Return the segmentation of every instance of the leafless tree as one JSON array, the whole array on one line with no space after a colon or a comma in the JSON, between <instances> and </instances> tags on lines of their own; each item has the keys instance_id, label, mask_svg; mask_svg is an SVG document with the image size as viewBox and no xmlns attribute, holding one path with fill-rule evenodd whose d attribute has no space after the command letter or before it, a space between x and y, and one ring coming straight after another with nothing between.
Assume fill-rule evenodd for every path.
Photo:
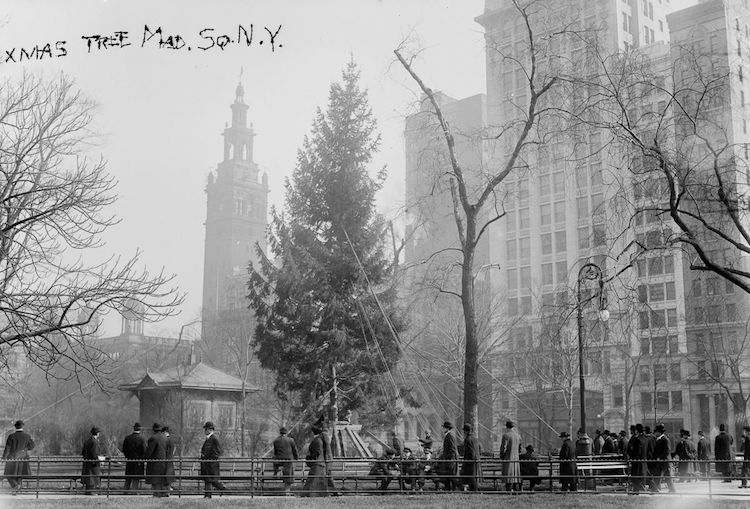
<instances>
[{"instance_id":1,"label":"leafless tree","mask_svg":"<svg viewBox=\"0 0 750 509\"><path fill-rule=\"evenodd\" d=\"M461 302L465 333L464 386L464 421L478 426L478 395L479 347L475 301L476 258L477 248L488 229L506 214L503 201L509 190L503 186L508 177L528 171L528 159L535 148L564 129L571 133L572 126L566 124L564 110L578 108L568 85L574 80L561 78L573 72L577 72L575 59L558 58L560 46L572 38L584 37L587 31L578 24L579 16L556 5L536 0L512 0L513 18L525 35L522 44L509 50L488 33L488 58L499 60L505 69L518 71L517 75L522 78L524 91L520 96L508 95L506 102L511 114L503 125L491 126L482 135L491 146L489 161L470 164L456 151L456 134L445 115L437 93L421 78L415 67L415 58L402 47L395 50L396 57L426 97L436 118L448 162L445 168L436 169L448 189L458 241L456 248L461 283L452 292Z\"/></svg>"},{"instance_id":2,"label":"leafless tree","mask_svg":"<svg viewBox=\"0 0 750 509\"><path fill-rule=\"evenodd\" d=\"M173 277L161 272L154 275L139 267L139 252L129 259L116 256L96 261L102 233L119 221L106 210L116 202L116 180L107 173L104 159L90 160L86 153L96 138L90 127L96 105L78 90L72 80L63 75L49 81L26 73L20 80L6 80L0 88L0 252L0 358L6 361L9 348L21 347L29 361L51 374L52 367L63 362L68 369L54 372L59 376L77 378L82 371L98 376L106 358L85 340L98 316L110 310L133 314L147 321L155 321L175 313L183 298L173 285Z\"/></svg>"},{"instance_id":3,"label":"leafless tree","mask_svg":"<svg viewBox=\"0 0 750 509\"><path fill-rule=\"evenodd\" d=\"M597 58L599 71L578 84L592 99L592 103L580 120L609 134L611 149L624 164L612 171L624 175L619 199L630 212L626 228L645 224L652 226L638 237L644 249L655 250L675 247L682 248L691 270L715 273L750 294L750 276L741 259L750 253L750 232L747 226L748 203L747 185L749 181L747 144L739 143L738 127L732 125L732 110L745 99L731 84L737 72L730 70L728 54L703 49L704 40L678 41L645 52L637 49L614 55L600 53L597 48L590 48Z\"/></svg>"}]
</instances>

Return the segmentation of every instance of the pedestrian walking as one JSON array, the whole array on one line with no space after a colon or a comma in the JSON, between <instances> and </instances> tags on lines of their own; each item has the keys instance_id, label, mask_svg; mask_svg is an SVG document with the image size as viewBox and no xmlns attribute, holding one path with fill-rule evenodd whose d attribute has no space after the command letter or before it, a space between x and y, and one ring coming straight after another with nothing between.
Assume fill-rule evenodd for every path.
<instances>
[{"instance_id":1,"label":"pedestrian walking","mask_svg":"<svg viewBox=\"0 0 750 509\"><path fill-rule=\"evenodd\" d=\"M471 424L465 424L463 427L464 434L463 453L463 459L460 474L460 483L467 486L469 491L478 491L478 480L481 474L481 464L480 462L481 448L479 443L473 435L473 428Z\"/></svg>"},{"instance_id":2,"label":"pedestrian walking","mask_svg":"<svg viewBox=\"0 0 750 509\"><path fill-rule=\"evenodd\" d=\"M457 488L457 483L456 478L458 474L458 451L456 438L453 432L453 424L449 421L445 421L442 426L444 432L442 453L439 458L438 467L440 480L444 485L446 490L451 491Z\"/></svg>"},{"instance_id":3,"label":"pedestrian walking","mask_svg":"<svg viewBox=\"0 0 750 509\"><path fill-rule=\"evenodd\" d=\"M649 466L647 461L653 453L649 439L644 435L644 426L639 422L634 429L635 433L628 442L628 453L630 477L632 490L636 493L644 491L646 483L650 475L649 470Z\"/></svg>"},{"instance_id":4,"label":"pedestrian walking","mask_svg":"<svg viewBox=\"0 0 750 509\"><path fill-rule=\"evenodd\" d=\"M672 479L670 465L671 447L669 437L665 432L665 428L663 424L657 424L655 427L655 444L653 456L654 462L653 482L651 488L651 492L660 492L660 487L662 482L666 482L669 492L674 494L675 490Z\"/></svg>"},{"instance_id":5,"label":"pedestrian walking","mask_svg":"<svg viewBox=\"0 0 750 509\"><path fill-rule=\"evenodd\" d=\"M605 441L601 431L597 429L595 432L595 436L593 442L593 455L600 455L602 454Z\"/></svg>"},{"instance_id":6,"label":"pedestrian walking","mask_svg":"<svg viewBox=\"0 0 750 509\"><path fill-rule=\"evenodd\" d=\"M697 455L699 476L703 478L708 477L709 469L709 462L711 451L710 441L706 438L703 431L699 429L698 434L699 438L696 447L697 451Z\"/></svg>"},{"instance_id":7,"label":"pedestrian walking","mask_svg":"<svg viewBox=\"0 0 750 509\"><path fill-rule=\"evenodd\" d=\"M732 462L733 459L731 454L733 442L733 438L726 431L725 424L720 424L719 429L720 433L716 437L714 443L714 448L716 468L717 473L721 474L723 478L723 482L727 483L731 482Z\"/></svg>"},{"instance_id":8,"label":"pedestrian walking","mask_svg":"<svg viewBox=\"0 0 750 509\"><path fill-rule=\"evenodd\" d=\"M218 438L215 434L215 426L211 421L207 421L203 426L206 437L201 449L201 465L200 474L204 481L204 498L212 498L212 493L213 487L222 492L226 489L220 479L220 465L219 460L223 452Z\"/></svg>"},{"instance_id":9,"label":"pedestrian walking","mask_svg":"<svg viewBox=\"0 0 750 509\"><path fill-rule=\"evenodd\" d=\"M126 459L124 489L127 492L132 490L136 491L140 489L140 483L144 476L145 465L143 461L146 455L147 443L141 433L142 429L140 422L136 422L133 426L133 432L125 437L122 446L122 452Z\"/></svg>"},{"instance_id":10,"label":"pedestrian walking","mask_svg":"<svg viewBox=\"0 0 750 509\"><path fill-rule=\"evenodd\" d=\"M274 473L274 477L280 469L282 475L282 479L285 490L285 494L290 495L294 476L294 460L298 460L298 454L296 444L293 438L287 436L288 430L282 426L279 431L279 436L273 441Z\"/></svg>"},{"instance_id":11,"label":"pedestrian walking","mask_svg":"<svg viewBox=\"0 0 750 509\"><path fill-rule=\"evenodd\" d=\"M559 436L563 441L559 454L559 459L560 463L559 468L560 473L561 491L577 491L577 469L575 449L569 434L567 431L562 431Z\"/></svg>"},{"instance_id":12,"label":"pedestrian walking","mask_svg":"<svg viewBox=\"0 0 750 509\"><path fill-rule=\"evenodd\" d=\"M100 462L103 456L101 446L99 441L100 431L98 427L92 427L90 431L90 435L83 445L81 454L83 459L82 468L81 481L84 486L86 495L93 495L94 491L99 487L101 471L100 468Z\"/></svg>"},{"instance_id":13,"label":"pedestrian walking","mask_svg":"<svg viewBox=\"0 0 750 509\"><path fill-rule=\"evenodd\" d=\"M694 462L697 457L695 446L690 438L690 431L684 429L680 431L680 440L675 447L674 457L676 456L678 460L678 466L679 482L690 482L694 476Z\"/></svg>"},{"instance_id":14,"label":"pedestrian walking","mask_svg":"<svg viewBox=\"0 0 750 509\"><path fill-rule=\"evenodd\" d=\"M521 491L521 484L522 482L520 468L520 453L521 441L520 436L515 428L515 424L511 421L506 421L506 430L502 437L500 451L500 457L503 461L502 467L506 491Z\"/></svg>"},{"instance_id":15,"label":"pedestrian walking","mask_svg":"<svg viewBox=\"0 0 750 509\"><path fill-rule=\"evenodd\" d=\"M322 429L316 424L312 428L313 438L308 447L308 453L306 457L306 464L308 468L308 476L303 489L303 496L312 497L323 497L328 496L328 488L325 457L323 448Z\"/></svg>"},{"instance_id":16,"label":"pedestrian walking","mask_svg":"<svg viewBox=\"0 0 750 509\"><path fill-rule=\"evenodd\" d=\"M34 449L35 444L30 435L23 430L24 424L23 420L17 420L14 424L15 431L7 437L3 454L1 459L5 460L4 475L13 490L21 490L24 477L30 476L29 451Z\"/></svg>"},{"instance_id":17,"label":"pedestrian walking","mask_svg":"<svg viewBox=\"0 0 750 509\"><path fill-rule=\"evenodd\" d=\"M176 477L174 467L174 442L171 438L169 426L163 426L161 431L165 438L166 445L165 446L165 465L164 488L167 493L172 489L171 486L174 482Z\"/></svg>"},{"instance_id":18,"label":"pedestrian walking","mask_svg":"<svg viewBox=\"0 0 750 509\"><path fill-rule=\"evenodd\" d=\"M167 442L162 430L162 426L155 422L152 426L152 436L148 439L145 457L147 461L146 466L146 483L151 485L153 497L168 497L167 481L166 474Z\"/></svg>"},{"instance_id":19,"label":"pedestrian walking","mask_svg":"<svg viewBox=\"0 0 750 509\"><path fill-rule=\"evenodd\" d=\"M617 454L617 445L616 434L612 433L608 430L604 430L603 434L604 440L604 444L602 447L602 454Z\"/></svg>"},{"instance_id":20,"label":"pedestrian walking","mask_svg":"<svg viewBox=\"0 0 750 509\"><path fill-rule=\"evenodd\" d=\"M750 475L750 426L744 426L743 429L742 442L740 446L740 450L743 454L743 460L741 472L741 484L738 488L748 488L747 482Z\"/></svg>"}]
</instances>

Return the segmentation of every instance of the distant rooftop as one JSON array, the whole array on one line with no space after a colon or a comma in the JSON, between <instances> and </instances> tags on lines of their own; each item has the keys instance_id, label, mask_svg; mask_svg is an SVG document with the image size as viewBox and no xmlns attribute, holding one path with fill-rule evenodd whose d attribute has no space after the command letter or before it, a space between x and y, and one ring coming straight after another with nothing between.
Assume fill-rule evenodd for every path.
<instances>
[{"instance_id":1,"label":"distant rooftop","mask_svg":"<svg viewBox=\"0 0 750 509\"><path fill-rule=\"evenodd\" d=\"M119 385L119 389L125 391L134 391L168 389L220 390L221 391L242 392L242 380L212 367L202 362L188 366L177 366L158 372L147 372L141 380L128 384ZM259 388L245 383L245 391L250 392L257 392Z\"/></svg>"}]
</instances>

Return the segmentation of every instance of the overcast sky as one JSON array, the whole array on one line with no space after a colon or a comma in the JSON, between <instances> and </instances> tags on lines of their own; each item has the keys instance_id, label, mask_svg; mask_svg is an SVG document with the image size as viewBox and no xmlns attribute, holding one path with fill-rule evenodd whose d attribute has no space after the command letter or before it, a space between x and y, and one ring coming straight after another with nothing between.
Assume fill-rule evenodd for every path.
<instances>
[{"instance_id":1,"label":"overcast sky","mask_svg":"<svg viewBox=\"0 0 750 509\"><path fill-rule=\"evenodd\" d=\"M351 54L362 69L361 85L369 89L371 104L382 132L383 144L372 170L386 164L389 170L388 182L380 197L381 211L391 216L403 200L403 117L412 110L417 88L394 62L392 51L410 32L424 50L415 66L429 85L457 98L485 92L483 30L473 19L483 11L484 0L292 0L244 1L23 0L4 1L0 13L0 67L3 77L19 75L25 69L51 76L61 70L74 77L81 88L100 104L95 128L104 135L93 154L102 154L109 162L109 170L119 181L116 211L123 222L106 234L104 252L129 255L141 248L145 265L154 272L162 267L175 275L188 297L179 317L146 328L148 334L176 334L181 325L200 316L202 285L206 177L223 156L221 132L230 118L230 109L241 70L250 119L256 130L254 161L269 174L270 204L283 206L283 180L294 168L297 149L310 128L316 107L325 108L330 83L338 79ZM6 62L8 50L18 59L21 47L28 49L63 40L67 55L28 62ZM253 24L253 43L248 47L232 43L223 48L198 49L212 44L198 32L217 37L224 33L236 40L240 24L248 31ZM153 31L161 26L164 39L178 34L186 41L182 50L158 49L158 35L142 45L145 24ZM93 38L90 53L84 36L114 36L116 31L125 31L130 46L97 50ZM264 27L276 32L274 52ZM119 333L119 321L113 320L108 332Z\"/></svg>"}]
</instances>

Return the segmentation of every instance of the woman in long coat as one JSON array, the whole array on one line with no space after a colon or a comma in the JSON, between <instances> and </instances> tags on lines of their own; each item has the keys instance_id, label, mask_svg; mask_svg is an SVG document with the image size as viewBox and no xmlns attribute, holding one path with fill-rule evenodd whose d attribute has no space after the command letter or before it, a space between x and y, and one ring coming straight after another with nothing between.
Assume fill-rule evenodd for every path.
<instances>
[{"instance_id":1,"label":"woman in long coat","mask_svg":"<svg viewBox=\"0 0 750 509\"><path fill-rule=\"evenodd\" d=\"M500 450L500 457L503 461L502 470L506 486L506 491L521 491L522 479L520 469L520 453L521 441L520 436L515 429L515 424L511 421L506 421L506 431L503 435Z\"/></svg>"},{"instance_id":2,"label":"woman in long coat","mask_svg":"<svg viewBox=\"0 0 750 509\"><path fill-rule=\"evenodd\" d=\"M478 491L478 481L481 476L481 465L480 461L481 447L477 440L472 433L472 426L466 423L463 428L464 432L463 457L460 473L460 477L461 483L468 486L469 491Z\"/></svg>"},{"instance_id":3,"label":"woman in long coat","mask_svg":"<svg viewBox=\"0 0 750 509\"><path fill-rule=\"evenodd\" d=\"M312 426L312 432L314 436L308 448L308 453L306 457L306 462L308 469L308 475L303 490L303 496L314 497L323 497L328 496L328 488L325 457L323 447L323 441L321 437L322 428L318 426Z\"/></svg>"},{"instance_id":4,"label":"woman in long coat","mask_svg":"<svg viewBox=\"0 0 750 509\"><path fill-rule=\"evenodd\" d=\"M85 495L92 495L94 489L98 487L100 483L100 464L101 448L98 440L100 431L97 427L93 427L90 432L90 437L84 442L81 453L83 458L82 467L81 481L85 488Z\"/></svg>"}]
</instances>

